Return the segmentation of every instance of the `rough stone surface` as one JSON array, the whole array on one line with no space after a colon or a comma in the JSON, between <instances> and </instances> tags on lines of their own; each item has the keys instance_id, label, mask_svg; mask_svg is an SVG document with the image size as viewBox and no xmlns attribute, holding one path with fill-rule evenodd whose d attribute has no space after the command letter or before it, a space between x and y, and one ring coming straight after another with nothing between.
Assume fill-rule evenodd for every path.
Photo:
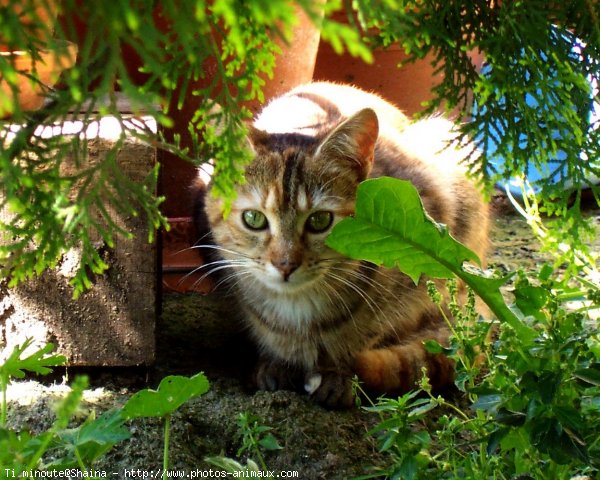
<instances>
[{"instance_id":1,"label":"rough stone surface","mask_svg":"<svg viewBox=\"0 0 600 480\"><path fill-rule=\"evenodd\" d=\"M76 301L72 300L73 290L69 284L78 263L78 252L73 250L64 254L57 267L13 289L0 288L0 344L10 349L30 336L38 346L50 342L58 346L57 352L66 356L70 365L119 366L151 364L155 357L156 283L156 245L149 244L146 220L142 214L136 217L118 218L116 223L135 234L133 241L118 236L112 249L100 245L100 252L109 268L105 275L95 278L93 287ZM156 160L155 149L129 138L118 152L118 161L124 173L134 180L142 180L149 172ZM89 162L96 161L113 146L110 140L97 138L89 141ZM65 169L70 169L68 158Z\"/></svg>"}]
</instances>

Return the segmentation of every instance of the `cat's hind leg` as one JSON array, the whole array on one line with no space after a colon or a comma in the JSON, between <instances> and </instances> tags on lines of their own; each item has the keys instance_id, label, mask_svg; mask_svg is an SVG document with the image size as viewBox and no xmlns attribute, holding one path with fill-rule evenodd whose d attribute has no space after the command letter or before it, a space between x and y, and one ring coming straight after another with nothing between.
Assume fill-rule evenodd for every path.
<instances>
[{"instance_id":1,"label":"cat's hind leg","mask_svg":"<svg viewBox=\"0 0 600 480\"><path fill-rule=\"evenodd\" d=\"M430 383L434 389L441 389L451 386L454 380L454 361L443 354L434 354L427 351L423 343L428 340L434 340L443 345L447 345L449 332L444 326L438 329L425 331L405 342L377 348L365 350L359 353L355 359L354 370L363 386L367 391L392 394L403 393L415 388L422 377L422 369L426 369Z\"/></svg>"}]
</instances>

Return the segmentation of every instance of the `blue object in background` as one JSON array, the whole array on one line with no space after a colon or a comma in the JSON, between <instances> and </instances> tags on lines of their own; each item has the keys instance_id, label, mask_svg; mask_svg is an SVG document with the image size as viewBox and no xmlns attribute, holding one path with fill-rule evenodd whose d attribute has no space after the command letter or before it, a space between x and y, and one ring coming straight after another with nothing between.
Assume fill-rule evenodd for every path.
<instances>
[{"instance_id":1,"label":"blue object in background","mask_svg":"<svg viewBox=\"0 0 600 480\"><path fill-rule=\"evenodd\" d=\"M532 162L528 162L525 179L536 195L541 189L539 180L544 179L544 183L548 183L548 179L555 184L562 184L566 189L570 187L565 163L566 153L562 151L558 151L554 158L549 159L546 165L539 168ZM498 143L494 140L494 136L490 134L486 153L492 167L502 175L505 170L505 158L496 154ZM523 192L523 180L515 177L505 180L500 180L497 185L503 189L507 189L515 196L521 196ZM600 103L590 101L589 122L597 128L600 120ZM534 95L528 93L525 97L525 103L533 109L537 107L538 102ZM598 94L598 84L590 78L590 95L592 99ZM577 60L582 57L578 45L572 49L573 58ZM492 67L487 63L482 69L482 75L489 75ZM500 122L494 124L494 128L497 132L504 133L504 129ZM480 108L476 104L473 109L476 116L478 112L485 113L485 106ZM599 183L600 179L596 178L588 178L588 185ZM565 36L569 34L561 32L555 27L552 34ZM552 139L561 139L560 132L552 132ZM523 132L522 139L525 144L528 140L527 135ZM592 159L591 161L598 163L600 168L600 159ZM549 103L545 108L551 108L553 104ZM490 174L494 173L490 167ZM575 42L581 45L581 41Z\"/></svg>"}]
</instances>

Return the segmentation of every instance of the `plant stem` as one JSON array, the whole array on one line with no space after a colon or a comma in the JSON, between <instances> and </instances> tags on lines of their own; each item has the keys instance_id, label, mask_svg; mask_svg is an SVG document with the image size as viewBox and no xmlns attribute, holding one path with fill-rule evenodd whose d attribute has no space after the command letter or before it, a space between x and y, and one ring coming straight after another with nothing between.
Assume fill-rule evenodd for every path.
<instances>
[{"instance_id":1,"label":"plant stem","mask_svg":"<svg viewBox=\"0 0 600 480\"><path fill-rule=\"evenodd\" d=\"M164 418L164 439L163 462L163 477L162 475L163 480L167 478L167 472L169 464L169 453L170 431L170 415L167 414Z\"/></svg>"},{"instance_id":2,"label":"plant stem","mask_svg":"<svg viewBox=\"0 0 600 480\"><path fill-rule=\"evenodd\" d=\"M2 391L1 414L0 412L0 427L5 428L7 419L7 387L8 382L4 378L0 378L0 388Z\"/></svg>"},{"instance_id":3,"label":"plant stem","mask_svg":"<svg viewBox=\"0 0 600 480\"><path fill-rule=\"evenodd\" d=\"M74 450L75 456L80 469L82 472L87 470L86 466L77 447Z\"/></svg>"},{"instance_id":4,"label":"plant stem","mask_svg":"<svg viewBox=\"0 0 600 480\"><path fill-rule=\"evenodd\" d=\"M267 467L264 459L260 451L260 449L257 441L252 434L250 431L249 436L252 444L262 469L262 471L267 471Z\"/></svg>"},{"instance_id":5,"label":"plant stem","mask_svg":"<svg viewBox=\"0 0 600 480\"><path fill-rule=\"evenodd\" d=\"M57 430L55 424L52 428L42 435L43 439L39 444L39 446L35 453L31 458L25 470L29 471L34 470L39 461L43 455L47 450L50 443Z\"/></svg>"}]
</instances>

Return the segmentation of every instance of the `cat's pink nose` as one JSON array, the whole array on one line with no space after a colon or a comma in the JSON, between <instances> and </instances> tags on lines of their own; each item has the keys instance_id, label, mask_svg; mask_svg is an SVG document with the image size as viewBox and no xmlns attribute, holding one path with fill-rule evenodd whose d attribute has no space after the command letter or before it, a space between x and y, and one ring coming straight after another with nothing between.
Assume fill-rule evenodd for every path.
<instances>
[{"instance_id":1,"label":"cat's pink nose","mask_svg":"<svg viewBox=\"0 0 600 480\"><path fill-rule=\"evenodd\" d=\"M299 263L295 261L287 259L283 259L279 260L273 260L272 263L276 269L280 271L283 277L284 281L288 281L289 278L293 272L299 268Z\"/></svg>"}]
</instances>

